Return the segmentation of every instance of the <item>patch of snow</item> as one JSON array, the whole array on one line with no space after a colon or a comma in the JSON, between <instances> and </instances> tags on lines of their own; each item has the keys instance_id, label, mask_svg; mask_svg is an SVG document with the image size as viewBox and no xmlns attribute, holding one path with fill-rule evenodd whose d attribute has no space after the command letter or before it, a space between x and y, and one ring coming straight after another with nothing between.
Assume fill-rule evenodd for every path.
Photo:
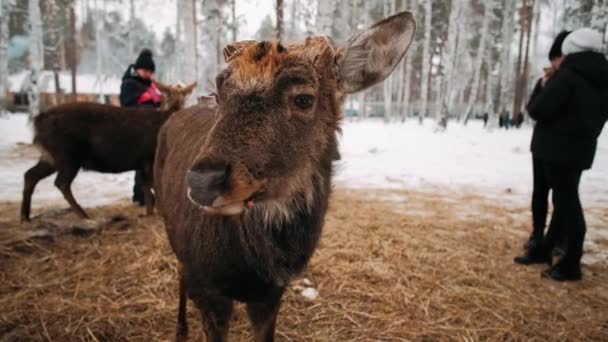
<instances>
[{"instance_id":1,"label":"patch of snow","mask_svg":"<svg viewBox=\"0 0 608 342\"><path fill-rule=\"evenodd\" d=\"M314 288L310 287L306 287L308 288L304 288L301 292L301 295L310 300L312 300L316 299L319 295L318 291Z\"/></svg>"}]
</instances>

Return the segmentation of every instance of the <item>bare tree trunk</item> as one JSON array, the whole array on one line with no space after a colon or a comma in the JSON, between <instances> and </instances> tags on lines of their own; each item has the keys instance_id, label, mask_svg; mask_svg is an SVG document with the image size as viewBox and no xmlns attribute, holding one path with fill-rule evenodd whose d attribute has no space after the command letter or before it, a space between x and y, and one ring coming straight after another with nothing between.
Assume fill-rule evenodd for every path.
<instances>
[{"instance_id":1,"label":"bare tree trunk","mask_svg":"<svg viewBox=\"0 0 608 342\"><path fill-rule=\"evenodd\" d=\"M72 101L76 101L77 87L77 63L78 65L77 56L76 29L76 24L74 7L74 3L72 3L69 8L69 43L70 45L68 62L71 74L71 87Z\"/></svg>"},{"instance_id":2,"label":"bare tree trunk","mask_svg":"<svg viewBox=\"0 0 608 342\"><path fill-rule=\"evenodd\" d=\"M394 72L383 84L383 90L384 112L384 122L389 122L393 119L392 102L392 97L394 78ZM390 13L394 12L395 4L395 0L385 0L383 7L384 16L387 17Z\"/></svg>"},{"instance_id":3,"label":"bare tree trunk","mask_svg":"<svg viewBox=\"0 0 608 342\"><path fill-rule=\"evenodd\" d=\"M420 95L421 108L419 114L419 122L422 124L426 115L428 110L428 96L430 85L430 50L432 22L431 20L432 14L432 0L425 0L425 24L423 52L422 65L421 97Z\"/></svg>"},{"instance_id":4,"label":"bare tree trunk","mask_svg":"<svg viewBox=\"0 0 608 342\"><path fill-rule=\"evenodd\" d=\"M284 25L283 20L283 0L275 0L276 21L276 25L275 38L279 41L281 41L283 34L283 30Z\"/></svg>"},{"instance_id":5,"label":"bare tree trunk","mask_svg":"<svg viewBox=\"0 0 608 342\"><path fill-rule=\"evenodd\" d=\"M516 118L517 114L521 111L525 89L525 82L524 78L526 73L527 67L526 63L528 58L529 40L531 24L531 18L530 16L532 11L531 6L534 0L522 0L522 6L520 10L520 37L517 63L515 77L515 88L513 106L511 116L512 118ZM524 52L524 40L528 37L526 44Z\"/></svg>"},{"instance_id":6,"label":"bare tree trunk","mask_svg":"<svg viewBox=\"0 0 608 342\"><path fill-rule=\"evenodd\" d=\"M526 15L527 16L526 20L527 24L526 29L526 44L524 56L524 66L523 73L521 77L521 93L520 100L519 109L517 113L513 112L513 119L517 119L516 114L523 110L522 109L524 101L524 98L527 93L528 89L528 81L530 72L529 53L531 36L532 22L534 15L534 6L535 0L530 0L531 2L529 5Z\"/></svg>"},{"instance_id":7,"label":"bare tree trunk","mask_svg":"<svg viewBox=\"0 0 608 342\"><path fill-rule=\"evenodd\" d=\"M128 26L129 27L128 38L128 53L129 61L131 61L135 60L134 41L135 19L135 9L134 0L129 0L129 16L130 14Z\"/></svg>"},{"instance_id":8,"label":"bare tree trunk","mask_svg":"<svg viewBox=\"0 0 608 342\"><path fill-rule=\"evenodd\" d=\"M197 50L195 47L199 44L195 37L196 25L195 4L193 0L182 0L177 2L177 26L176 30L177 50L182 52L178 54L176 63L177 65L177 73L178 81L189 83L197 80L201 73L195 72L198 68L197 61Z\"/></svg>"},{"instance_id":9,"label":"bare tree trunk","mask_svg":"<svg viewBox=\"0 0 608 342\"><path fill-rule=\"evenodd\" d=\"M418 48L416 43L413 41L413 47L411 47L409 53L407 53L403 62L401 62L405 65L404 70L404 80L402 102L403 103L402 110L402 121L405 121L410 112L411 89L412 69L412 60L415 55ZM412 0L409 4L412 13L416 14L417 4L417 0Z\"/></svg>"},{"instance_id":10,"label":"bare tree trunk","mask_svg":"<svg viewBox=\"0 0 608 342\"><path fill-rule=\"evenodd\" d=\"M318 0L318 6L317 27L317 31L319 35L323 35L332 36L332 27L333 17L336 5L334 1L322 0Z\"/></svg>"},{"instance_id":11,"label":"bare tree trunk","mask_svg":"<svg viewBox=\"0 0 608 342\"><path fill-rule=\"evenodd\" d=\"M396 100L399 110L400 110L399 115L399 119L403 120L404 116L403 107L403 98L405 83L405 79L406 59L404 58L399 64L397 75L397 83ZM409 4L409 0L402 0L401 3L400 11L406 10Z\"/></svg>"},{"instance_id":12,"label":"bare tree trunk","mask_svg":"<svg viewBox=\"0 0 608 342\"><path fill-rule=\"evenodd\" d=\"M4 75L0 77L0 115L4 111L8 102L7 100L8 90L8 53L9 28L8 26L10 10L10 4L9 0L0 0L0 75Z\"/></svg>"},{"instance_id":13,"label":"bare tree trunk","mask_svg":"<svg viewBox=\"0 0 608 342\"><path fill-rule=\"evenodd\" d=\"M199 62L198 43L198 39L197 34L198 32L196 4L196 0L192 0L192 40L193 38L192 45L194 57L194 74L197 75L199 74Z\"/></svg>"},{"instance_id":14,"label":"bare tree trunk","mask_svg":"<svg viewBox=\"0 0 608 342\"><path fill-rule=\"evenodd\" d=\"M502 32L501 37L502 46L500 60L501 68L498 82L498 102L494 110L495 114L491 121L491 125L498 125L498 115L506 111L506 107L509 102L509 96L512 93L509 88L510 81L513 74L512 70L511 49L514 33L514 26L515 22L514 18L515 2L511 0L504 0L504 4L505 10L503 14Z\"/></svg>"},{"instance_id":15,"label":"bare tree trunk","mask_svg":"<svg viewBox=\"0 0 608 342\"><path fill-rule=\"evenodd\" d=\"M231 28L232 38L232 42L236 42L237 41L238 31L238 24L236 14L236 0L231 0L231 24L232 22Z\"/></svg>"},{"instance_id":16,"label":"bare tree trunk","mask_svg":"<svg viewBox=\"0 0 608 342\"><path fill-rule=\"evenodd\" d=\"M98 102L103 104L103 86L102 88L103 80L103 62L105 59L105 50L103 42L102 34L103 26L103 16L105 15L98 5L98 0L95 0L94 4L96 12L95 27L95 35L96 69L96 76L98 88Z\"/></svg>"},{"instance_id":17,"label":"bare tree trunk","mask_svg":"<svg viewBox=\"0 0 608 342\"><path fill-rule=\"evenodd\" d=\"M48 40L48 45L45 50L49 52L49 56L51 67L53 71L55 91L53 95L53 105L58 104L61 98L62 89L61 88L59 74L59 44L58 31L60 26L59 17L56 12L56 7L53 0L45 1L47 15L44 18L47 28Z\"/></svg>"},{"instance_id":18,"label":"bare tree trunk","mask_svg":"<svg viewBox=\"0 0 608 342\"><path fill-rule=\"evenodd\" d=\"M30 35L29 41L30 67L30 87L28 92L29 110L30 118L36 117L40 111L40 96L38 83L43 63L43 51L42 24L39 0L29 0L29 13Z\"/></svg>"},{"instance_id":19,"label":"bare tree trunk","mask_svg":"<svg viewBox=\"0 0 608 342\"><path fill-rule=\"evenodd\" d=\"M456 46L459 34L458 26L461 12L462 3L458 1L452 0L451 4L448 28L447 49L446 53L442 59L444 68L444 73L442 77L440 92L441 107L437 112L437 125L440 130L446 130L449 116L449 111L451 107L452 87L453 70L456 62Z\"/></svg>"},{"instance_id":20,"label":"bare tree trunk","mask_svg":"<svg viewBox=\"0 0 608 342\"><path fill-rule=\"evenodd\" d=\"M608 23L608 0L596 0L592 11L591 26L600 32L604 38L604 43L607 43Z\"/></svg>"},{"instance_id":21,"label":"bare tree trunk","mask_svg":"<svg viewBox=\"0 0 608 342\"><path fill-rule=\"evenodd\" d=\"M483 64L489 28L489 23L491 16L493 1L486 1L484 5L482 28L480 41L477 53L473 67L474 67L473 82L471 86L471 92L469 95L469 99L466 111L466 115L464 123L466 125L472 113L479 94L480 82L480 74Z\"/></svg>"}]
</instances>

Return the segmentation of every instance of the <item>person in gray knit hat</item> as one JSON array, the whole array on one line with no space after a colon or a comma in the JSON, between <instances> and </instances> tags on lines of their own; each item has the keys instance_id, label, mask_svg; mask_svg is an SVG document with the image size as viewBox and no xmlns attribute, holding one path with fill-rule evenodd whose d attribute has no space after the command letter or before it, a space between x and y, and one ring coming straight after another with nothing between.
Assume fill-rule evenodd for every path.
<instances>
[{"instance_id":1,"label":"person in gray knit hat","mask_svg":"<svg viewBox=\"0 0 608 342\"><path fill-rule=\"evenodd\" d=\"M562 44L563 60L557 69L532 96L527 106L528 113L536 122L532 138L531 149L533 157L541 163L548 187L552 190L554 211L549 228L540 245L535 247L534 256L535 261L553 264L541 275L559 281L582 279L581 264L586 226L578 191L580 181L583 171L591 168L597 148L597 140L608 117L608 62L603 54L602 38L598 32L586 28L574 31L566 37ZM557 241L565 237L565 253L556 264L552 263L551 253Z\"/></svg>"}]
</instances>

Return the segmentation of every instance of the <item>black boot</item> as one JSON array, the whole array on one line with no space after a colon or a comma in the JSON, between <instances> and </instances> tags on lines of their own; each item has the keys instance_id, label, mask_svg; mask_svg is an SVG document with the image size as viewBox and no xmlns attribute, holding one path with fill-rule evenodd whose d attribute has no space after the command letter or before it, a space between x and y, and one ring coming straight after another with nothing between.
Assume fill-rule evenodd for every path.
<instances>
[{"instance_id":1,"label":"black boot","mask_svg":"<svg viewBox=\"0 0 608 342\"><path fill-rule=\"evenodd\" d=\"M580 265L571 266L559 263L541 273L541 277L546 278L550 278L556 281L577 281L582 279L582 273Z\"/></svg>"},{"instance_id":2,"label":"black boot","mask_svg":"<svg viewBox=\"0 0 608 342\"><path fill-rule=\"evenodd\" d=\"M552 260L551 255L544 252L541 244L533 240L529 240L527 244L528 247L525 249L525 253L522 255L514 257L514 263L521 265L543 264L545 263L551 265Z\"/></svg>"}]
</instances>

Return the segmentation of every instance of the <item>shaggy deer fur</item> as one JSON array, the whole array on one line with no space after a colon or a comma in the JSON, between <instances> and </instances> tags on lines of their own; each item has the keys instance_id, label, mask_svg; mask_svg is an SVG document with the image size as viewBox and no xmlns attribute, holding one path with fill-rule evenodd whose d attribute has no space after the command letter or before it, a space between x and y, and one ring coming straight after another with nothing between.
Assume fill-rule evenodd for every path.
<instances>
[{"instance_id":1,"label":"shaggy deer fur","mask_svg":"<svg viewBox=\"0 0 608 342\"><path fill-rule=\"evenodd\" d=\"M272 341L282 295L289 282L303 270L314 251L321 233L331 188L332 164L336 149L336 138L345 94L357 92L380 82L390 75L409 47L415 31L415 22L410 12L403 12L383 20L352 38L345 48L336 48L328 37L310 37L300 44L284 46L276 42L245 41L228 46L224 51L228 66L217 77L217 108L203 104L175 113L160 130L154 171L158 208L164 219L170 243L179 261L179 302L177 339L187 337L186 298L192 299L201 313L208 341L225 341L234 300L245 302L254 330L255 341Z\"/></svg>"},{"instance_id":2,"label":"shaggy deer fur","mask_svg":"<svg viewBox=\"0 0 608 342\"><path fill-rule=\"evenodd\" d=\"M81 168L107 173L115 173L133 170L143 170L145 200L147 213L151 214L153 210L151 189L152 181L152 168L158 132L162 124L176 111L183 108L186 96L194 89L195 83L187 87L171 87L156 83L165 96L162 109L146 108L124 108L94 103L74 103L58 105L41 114L34 119L35 136L34 144L41 153L38 163L27 171L24 176L24 186L21 210L21 222L30 220L31 196L38 182L56 172L55 184L75 212L82 218L89 217L76 201L71 191L71 184Z\"/></svg>"}]
</instances>

